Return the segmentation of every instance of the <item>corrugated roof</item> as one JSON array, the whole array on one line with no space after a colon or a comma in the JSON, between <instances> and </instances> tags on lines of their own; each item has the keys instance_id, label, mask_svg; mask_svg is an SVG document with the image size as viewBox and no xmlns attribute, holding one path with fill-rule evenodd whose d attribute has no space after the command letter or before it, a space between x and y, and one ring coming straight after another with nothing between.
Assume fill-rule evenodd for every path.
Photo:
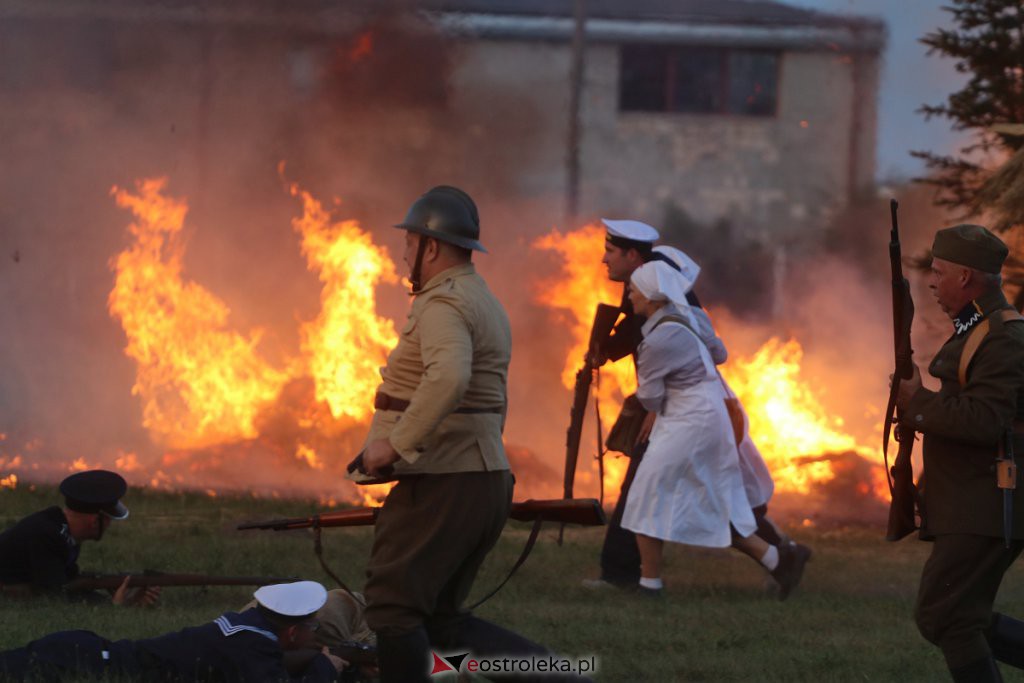
<instances>
[{"instance_id":1,"label":"corrugated roof","mask_svg":"<svg viewBox=\"0 0 1024 683\"><path fill-rule=\"evenodd\" d=\"M859 16L832 14L800 8L770 0L586 0L587 17L593 19L660 21L680 23L758 25L763 26L801 26L882 28L881 20ZM557 17L573 17L574 0L421 0L412 4L423 9L445 12Z\"/></svg>"}]
</instances>

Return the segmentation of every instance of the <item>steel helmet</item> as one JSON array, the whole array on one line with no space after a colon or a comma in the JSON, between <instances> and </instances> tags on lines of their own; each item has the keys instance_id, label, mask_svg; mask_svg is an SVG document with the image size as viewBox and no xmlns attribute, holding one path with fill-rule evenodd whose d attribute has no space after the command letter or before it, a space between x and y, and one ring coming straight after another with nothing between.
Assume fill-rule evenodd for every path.
<instances>
[{"instance_id":1,"label":"steel helmet","mask_svg":"<svg viewBox=\"0 0 1024 683\"><path fill-rule=\"evenodd\" d=\"M394 227L430 237L464 248L488 253L479 241L480 227L478 210L472 198L465 192L455 187L442 185L430 189L411 205L404 220Z\"/></svg>"}]
</instances>

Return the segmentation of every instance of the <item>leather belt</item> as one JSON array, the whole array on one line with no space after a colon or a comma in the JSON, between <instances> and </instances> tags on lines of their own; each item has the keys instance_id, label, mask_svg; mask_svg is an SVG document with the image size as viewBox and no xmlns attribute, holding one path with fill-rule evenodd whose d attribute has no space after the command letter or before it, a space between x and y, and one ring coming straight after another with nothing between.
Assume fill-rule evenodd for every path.
<instances>
[{"instance_id":1,"label":"leather belt","mask_svg":"<svg viewBox=\"0 0 1024 683\"><path fill-rule=\"evenodd\" d=\"M404 412L410 405L410 401L395 398L379 391L375 396L374 401L374 407L376 410L387 411ZM501 414L504 409L502 405L497 407L461 407L457 408L452 412L462 414Z\"/></svg>"}]
</instances>

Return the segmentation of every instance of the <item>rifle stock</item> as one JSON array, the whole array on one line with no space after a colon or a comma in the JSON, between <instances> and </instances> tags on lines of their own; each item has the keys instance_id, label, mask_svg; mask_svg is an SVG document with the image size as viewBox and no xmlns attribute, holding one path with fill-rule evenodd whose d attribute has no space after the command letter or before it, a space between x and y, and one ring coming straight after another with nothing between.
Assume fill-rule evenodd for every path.
<instances>
[{"instance_id":1,"label":"rifle stock","mask_svg":"<svg viewBox=\"0 0 1024 683\"><path fill-rule=\"evenodd\" d=\"M231 576L217 576L198 574L180 574L156 572L146 572L139 574L130 573L80 577L70 581L62 586L66 591L75 592L98 590L115 590L122 584L125 578L129 578L129 587L173 587L196 586L260 586L281 583L290 583L299 580L293 577Z\"/></svg>"},{"instance_id":2,"label":"rifle stock","mask_svg":"<svg viewBox=\"0 0 1024 683\"><path fill-rule=\"evenodd\" d=\"M898 202L893 198L890 203L891 215L891 237L889 247L892 278L893 323L894 339L894 372L885 419L883 439L883 456L892 499L889 511L886 538L890 541L900 540L917 529L915 521L915 503L917 494L913 479L912 454L915 431L902 420L901 411L896 409L896 399L901 381L910 378L913 373L911 330L914 313L914 307L909 284L902 271L902 260L897 218ZM890 432L895 423L895 436L899 446L892 468L888 467L888 448Z\"/></svg>"},{"instance_id":3,"label":"rifle stock","mask_svg":"<svg viewBox=\"0 0 1024 683\"><path fill-rule=\"evenodd\" d=\"M621 311L618 307L600 303L596 309L587 352L582 367L577 371L573 394L573 401L570 412L570 423L567 430L566 453L563 486L563 496L567 499L573 498L574 481L584 420L595 366L594 357L603 341L609 336Z\"/></svg>"},{"instance_id":4,"label":"rifle stock","mask_svg":"<svg viewBox=\"0 0 1024 683\"><path fill-rule=\"evenodd\" d=\"M599 526L606 523L605 514L596 499L576 499L530 500L513 503L509 517L518 521L534 521L539 518L545 521L592 526ZM369 526L375 523L379 508L360 507L345 510L319 513L308 517L288 518L239 524L237 530L250 530L254 529L275 531L314 528Z\"/></svg>"}]
</instances>

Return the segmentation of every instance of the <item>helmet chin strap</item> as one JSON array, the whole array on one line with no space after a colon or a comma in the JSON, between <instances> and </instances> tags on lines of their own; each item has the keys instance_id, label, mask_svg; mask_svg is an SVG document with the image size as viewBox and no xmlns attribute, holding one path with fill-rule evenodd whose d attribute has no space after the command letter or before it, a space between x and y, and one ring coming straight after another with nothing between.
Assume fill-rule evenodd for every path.
<instances>
[{"instance_id":1,"label":"helmet chin strap","mask_svg":"<svg viewBox=\"0 0 1024 683\"><path fill-rule=\"evenodd\" d=\"M411 294L418 294L424 284L422 281L422 263L426 248L427 243L429 238L424 235L419 235L419 242L415 259L410 276Z\"/></svg>"}]
</instances>

